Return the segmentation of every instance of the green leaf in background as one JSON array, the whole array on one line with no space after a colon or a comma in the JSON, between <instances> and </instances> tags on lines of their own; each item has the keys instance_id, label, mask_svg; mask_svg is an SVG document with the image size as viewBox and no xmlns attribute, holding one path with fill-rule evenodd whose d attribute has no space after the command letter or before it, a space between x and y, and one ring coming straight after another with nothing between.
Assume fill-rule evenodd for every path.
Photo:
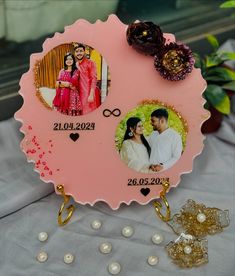
<instances>
[{"instance_id":1,"label":"green leaf in background","mask_svg":"<svg viewBox=\"0 0 235 276\"><path fill-rule=\"evenodd\" d=\"M231 81L235 80L235 72L232 70L225 67L221 67L213 68L214 67L208 69L206 79L208 81L214 81L218 82L220 81L222 82Z\"/></svg>"},{"instance_id":2,"label":"green leaf in background","mask_svg":"<svg viewBox=\"0 0 235 276\"><path fill-rule=\"evenodd\" d=\"M223 61L216 53L209 56L206 56L206 67L209 68L215 66L216 66L223 63Z\"/></svg>"},{"instance_id":3,"label":"green leaf in background","mask_svg":"<svg viewBox=\"0 0 235 276\"><path fill-rule=\"evenodd\" d=\"M206 36L208 37L206 37L211 46L213 47L214 51L216 51L219 47L219 43L216 37L210 34L208 35Z\"/></svg>"},{"instance_id":4,"label":"green leaf in background","mask_svg":"<svg viewBox=\"0 0 235 276\"><path fill-rule=\"evenodd\" d=\"M194 63L195 68L199 68L201 69L201 73L204 78L206 74L206 66L205 61L201 58L199 54L195 53L193 53L195 60L195 65Z\"/></svg>"},{"instance_id":5,"label":"green leaf in background","mask_svg":"<svg viewBox=\"0 0 235 276\"><path fill-rule=\"evenodd\" d=\"M201 59L199 54L197 53L193 53L193 54L195 61L195 65L194 63L195 68L201 68Z\"/></svg>"},{"instance_id":6,"label":"green leaf in background","mask_svg":"<svg viewBox=\"0 0 235 276\"><path fill-rule=\"evenodd\" d=\"M209 101L205 102L204 107L205 109L209 110L210 104L207 102Z\"/></svg>"},{"instance_id":7,"label":"green leaf in background","mask_svg":"<svg viewBox=\"0 0 235 276\"><path fill-rule=\"evenodd\" d=\"M220 8L235 8L235 1L231 0L229 1L227 1L220 5Z\"/></svg>"},{"instance_id":8,"label":"green leaf in background","mask_svg":"<svg viewBox=\"0 0 235 276\"><path fill-rule=\"evenodd\" d=\"M216 106L222 102L224 100L225 96L227 96L223 89L219 86L217 85L211 84L209 85L208 85L204 93L205 96L207 100L211 105L215 107Z\"/></svg>"},{"instance_id":9,"label":"green leaf in background","mask_svg":"<svg viewBox=\"0 0 235 276\"><path fill-rule=\"evenodd\" d=\"M219 52L218 54L219 58L223 61L231 60L235 60L235 53L233 52Z\"/></svg>"},{"instance_id":10,"label":"green leaf in background","mask_svg":"<svg viewBox=\"0 0 235 276\"><path fill-rule=\"evenodd\" d=\"M218 104L214 106L216 110L217 109L220 112L226 115L230 114L230 100L228 96L226 94L224 98L219 104Z\"/></svg>"},{"instance_id":11,"label":"green leaf in background","mask_svg":"<svg viewBox=\"0 0 235 276\"><path fill-rule=\"evenodd\" d=\"M223 85L222 88L227 90L234 91L235 93L235 81L231 81L233 82L230 82L226 84Z\"/></svg>"}]
</instances>

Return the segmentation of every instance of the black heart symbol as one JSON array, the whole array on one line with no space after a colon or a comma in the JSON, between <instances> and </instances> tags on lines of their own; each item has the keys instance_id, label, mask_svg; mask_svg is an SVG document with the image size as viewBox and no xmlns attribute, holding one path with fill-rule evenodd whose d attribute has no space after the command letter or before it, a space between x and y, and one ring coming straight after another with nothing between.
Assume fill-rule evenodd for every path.
<instances>
[{"instance_id":1,"label":"black heart symbol","mask_svg":"<svg viewBox=\"0 0 235 276\"><path fill-rule=\"evenodd\" d=\"M79 134L77 133L72 133L69 135L71 139L75 142L79 137Z\"/></svg>"},{"instance_id":2,"label":"black heart symbol","mask_svg":"<svg viewBox=\"0 0 235 276\"><path fill-rule=\"evenodd\" d=\"M148 188L143 188L139 191L145 196L146 196L150 193L150 189Z\"/></svg>"}]
</instances>

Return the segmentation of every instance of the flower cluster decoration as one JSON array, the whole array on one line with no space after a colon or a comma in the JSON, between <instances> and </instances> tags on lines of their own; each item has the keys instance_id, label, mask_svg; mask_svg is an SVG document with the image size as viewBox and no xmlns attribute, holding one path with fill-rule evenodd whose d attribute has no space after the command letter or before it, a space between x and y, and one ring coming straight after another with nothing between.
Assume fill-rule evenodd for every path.
<instances>
[{"instance_id":1,"label":"flower cluster decoration","mask_svg":"<svg viewBox=\"0 0 235 276\"><path fill-rule=\"evenodd\" d=\"M227 227L230 223L228 210L221 210L217 208L213 208L207 207L203 204L198 204L190 198L182 208L179 214L175 214L172 219L167 223L173 230L177 235L183 232L200 238L204 237L208 234L213 235L222 232L224 227Z\"/></svg>"},{"instance_id":2,"label":"flower cluster decoration","mask_svg":"<svg viewBox=\"0 0 235 276\"><path fill-rule=\"evenodd\" d=\"M200 266L200 265L208 263L208 241L205 239L201 239L182 233L175 241L171 241L166 247L168 254L171 258L175 264L182 268L190 268Z\"/></svg>"},{"instance_id":3,"label":"flower cluster decoration","mask_svg":"<svg viewBox=\"0 0 235 276\"><path fill-rule=\"evenodd\" d=\"M165 79L173 81L177 81L185 79L188 74L192 71L195 61L191 49L186 45L182 43L172 42L167 44L160 27L151 22L144 22L136 21L129 25L127 29L126 35L128 44L137 51L146 55L154 56L154 64L155 68L160 74Z\"/></svg>"}]
</instances>

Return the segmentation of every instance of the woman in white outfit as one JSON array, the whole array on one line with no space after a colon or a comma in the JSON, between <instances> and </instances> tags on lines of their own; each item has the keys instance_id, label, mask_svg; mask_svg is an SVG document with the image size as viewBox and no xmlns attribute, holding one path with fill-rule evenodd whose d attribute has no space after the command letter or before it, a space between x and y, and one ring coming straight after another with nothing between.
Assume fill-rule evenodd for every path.
<instances>
[{"instance_id":1,"label":"woman in white outfit","mask_svg":"<svg viewBox=\"0 0 235 276\"><path fill-rule=\"evenodd\" d=\"M141 120L137 117L131 117L127 120L126 125L127 129L126 130L120 152L121 159L125 162L127 166L139 172L142 172L147 173L152 172L149 168L151 164L149 160L150 158L151 149L148 143L143 134L144 128Z\"/></svg>"}]
</instances>

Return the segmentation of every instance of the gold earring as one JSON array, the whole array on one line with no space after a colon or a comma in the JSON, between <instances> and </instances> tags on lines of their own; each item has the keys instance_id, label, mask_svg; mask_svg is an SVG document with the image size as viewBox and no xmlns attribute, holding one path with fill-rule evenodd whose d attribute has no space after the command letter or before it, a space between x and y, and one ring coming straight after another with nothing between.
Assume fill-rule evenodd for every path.
<instances>
[{"instance_id":1,"label":"gold earring","mask_svg":"<svg viewBox=\"0 0 235 276\"><path fill-rule=\"evenodd\" d=\"M180 211L180 214L175 214L170 221L166 223L172 228L175 233L179 235L183 232L197 237L202 238L209 234L212 235L222 232L224 228L228 226L230 222L229 217L229 211L224 209L224 211L217 208L213 208L207 207L203 204L198 204L193 199L189 199Z\"/></svg>"},{"instance_id":2,"label":"gold earring","mask_svg":"<svg viewBox=\"0 0 235 276\"><path fill-rule=\"evenodd\" d=\"M201 239L182 233L175 241L171 241L170 243L166 245L166 249L170 258L172 259L175 264L182 268L191 268L195 266L200 266L200 265L208 263L208 241L205 239Z\"/></svg>"}]
</instances>

